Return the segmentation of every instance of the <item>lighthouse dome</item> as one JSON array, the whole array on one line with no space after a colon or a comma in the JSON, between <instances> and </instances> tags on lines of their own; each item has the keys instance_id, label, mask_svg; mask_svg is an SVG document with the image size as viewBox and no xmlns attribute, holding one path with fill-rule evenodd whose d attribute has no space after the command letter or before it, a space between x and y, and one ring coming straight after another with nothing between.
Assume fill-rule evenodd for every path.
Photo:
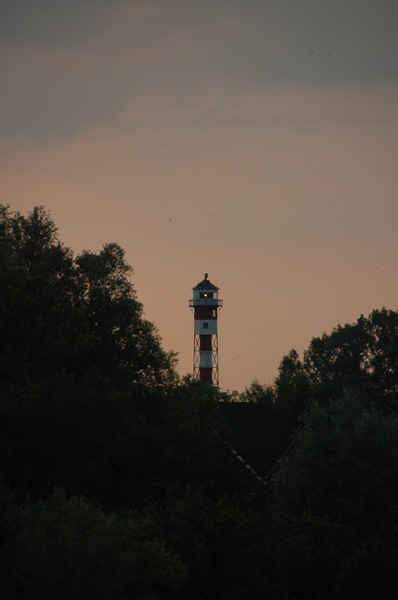
<instances>
[{"instance_id":1,"label":"lighthouse dome","mask_svg":"<svg viewBox=\"0 0 398 600\"><path fill-rule=\"evenodd\" d=\"M204 290L215 291L219 289L219 288L210 282L208 278L208 274L206 272L205 274L205 278L194 287L191 289L196 290Z\"/></svg>"}]
</instances>

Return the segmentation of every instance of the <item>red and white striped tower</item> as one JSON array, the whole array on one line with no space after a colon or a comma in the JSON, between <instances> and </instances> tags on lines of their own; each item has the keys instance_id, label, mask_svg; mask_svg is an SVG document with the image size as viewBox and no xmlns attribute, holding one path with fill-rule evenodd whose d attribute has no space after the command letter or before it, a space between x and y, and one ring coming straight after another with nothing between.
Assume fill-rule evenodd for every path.
<instances>
[{"instance_id":1,"label":"red and white striped tower","mask_svg":"<svg viewBox=\"0 0 398 600\"><path fill-rule=\"evenodd\" d=\"M193 298L189 300L189 306L193 309L194 321L194 345L193 368L193 378L209 383L219 388L218 345L217 319L219 310L223 304L222 300L218 299L218 292L219 288L210 282L205 272L204 279L193 288Z\"/></svg>"}]
</instances>

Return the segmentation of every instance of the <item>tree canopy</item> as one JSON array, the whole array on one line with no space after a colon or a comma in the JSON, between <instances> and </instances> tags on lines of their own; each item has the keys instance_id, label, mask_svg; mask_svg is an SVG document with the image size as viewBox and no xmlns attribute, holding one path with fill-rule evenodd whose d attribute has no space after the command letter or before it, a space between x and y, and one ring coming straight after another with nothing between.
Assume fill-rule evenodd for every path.
<instances>
[{"instance_id":1,"label":"tree canopy","mask_svg":"<svg viewBox=\"0 0 398 600\"><path fill-rule=\"evenodd\" d=\"M2 283L4 291L1 308L1 317L3 334L1 351L2 363L6 365L6 376L16 385L23 385L62 370L78 381L84 380L94 369L112 382L136 383L149 387L171 383L176 379L174 353L163 351L160 338L154 325L143 318L143 310L129 277L133 270L125 261L124 251L115 243L106 244L99 253L85 251L75 258L72 252L59 242L55 225L43 207L37 207L26 217L2 207L1 239Z\"/></svg>"},{"instance_id":2,"label":"tree canopy","mask_svg":"<svg viewBox=\"0 0 398 600\"><path fill-rule=\"evenodd\" d=\"M312 385L315 394L321 396L335 397L342 394L344 389L354 389L363 400L371 400L376 397L387 405L395 405L398 392L398 312L384 308L373 310L368 317L360 316L356 323L343 326L337 326L329 336L325 334L320 338L314 338L304 356L304 369Z\"/></svg>"},{"instance_id":3,"label":"tree canopy","mask_svg":"<svg viewBox=\"0 0 398 600\"><path fill-rule=\"evenodd\" d=\"M295 349L283 357L273 385L262 385L256 380L239 396L221 392L206 383L176 376L174 353L164 351L156 327L146 320L131 279L133 272L118 244L108 243L97 253L86 251L77 256L62 244L48 212L39 206L26 216L1 206L0 215L0 590L5 598L162 598L169 599L227 598L396 597L398 465L396 405L398 378L398 313L384 308L313 340L301 359ZM256 469L274 467L266 483L243 465L243 458L230 448L231 432L222 416L230 408L231 422L243 432ZM284 452L286 443L289 447L276 469L261 453ZM249 409L243 425L241 407Z\"/></svg>"},{"instance_id":4,"label":"tree canopy","mask_svg":"<svg viewBox=\"0 0 398 600\"><path fill-rule=\"evenodd\" d=\"M323 407L327 407L331 401L341 398L346 391L351 391L365 404L382 406L385 410L395 412L398 407L398 312L384 308L372 310L368 317L361 315L355 323L335 327L332 332L312 339L308 348L304 352L302 359L294 348L281 359L278 375L271 385L262 385L255 380L240 397L243 402L272 403L275 409L293 426L297 425L300 416L309 400L314 399Z\"/></svg>"}]
</instances>

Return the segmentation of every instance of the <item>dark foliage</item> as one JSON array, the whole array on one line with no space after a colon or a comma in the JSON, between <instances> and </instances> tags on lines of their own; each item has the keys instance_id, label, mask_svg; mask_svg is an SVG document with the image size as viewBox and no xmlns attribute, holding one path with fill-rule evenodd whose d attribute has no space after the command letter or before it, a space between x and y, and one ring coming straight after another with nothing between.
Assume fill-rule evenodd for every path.
<instances>
[{"instance_id":1,"label":"dark foliage","mask_svg":"<svg viewBox=\"0 0 398 600\"><path fill-rule=\"evenodd\" d=\"M395 409L397 405L398 389L398 312L384 309L373 311L367 318L361 315L356 323L336 327L330 335L325 334L320 338L314 338L304 355L303 370L309 380L314 397L328 401L340 397L345 390L353 390L362 401L368 404L376 402L387 409Z\"/></svg>"},{"instance_id":2,"label":"dark foliage","mask_svg":"<svg viewBox=\"0 0 398 600\"><path fill-rule=\"evenodd\" d=\"M132 272L118 244L107 244L97 255L87 251L76 257L59 242L55 225L42 207L25 217L2 206L0 228L0 473L0 590L4 598L118 598L227 599L368 597L393 598L396 588L397 460L394 408L397 389L397 313L383 309L313 341L302 362L294 350L284 357L274 386L251 385L236 404L207 384L177 377L174 369L175 355L164 351L155 327L145 319L130 278ZM259 483L230 450L235 431L240 430L241 451L264 476L289 442L289 434L300 420L298 439L267 487Z\"/></svg>"},{"instance_id":3,"label":"dark foliage","mask_svg":"<svg viewBox=\"0 0 398 600\"><path fill-rule=\"evenodd\" d=\"M131 269L124 259L124 251L116 244L107 244L97 255L86 251L76 258L57 239L55 226L44 209L39 206L27 217L12 213L4 206L2 212L0 259L2 288L1 319L2 332L1 361L3 372L9 383L19 388L46 377L53 377L55 372L65 372L78 382L83 382L94 368L119 389L124 382L127 389L135 382L150 387L172 383L175 378L173 353L164 353L155 327L142 317L143 309L128 278Z\"/></svg>"},{"instance_id":4,"label":"dark foliage","mask_svg":"<svg viewBox=\"0 0 398 600\"><path fill-rule=\"evenodd\" d=\"M278 517L289 518L300 528L305 527L305 534L312 533L315 527L322 526L324 533L317 542L324 561L328 561L328 572L332 597L346 597L347 593L359 597L371 597L392 598L398 581L393 565L398 558L397 548L394 539L397 533L398 507L398 450L396 442L398 435L398 421L394 416L388 415L380 408L370 410L355 396L346 394L342 399L332 402L327 412L314 402L306 409L301 421L301 432L292 453L278 472L278 479L274 486L275 509Z\"/></svg>"}]
</instances>

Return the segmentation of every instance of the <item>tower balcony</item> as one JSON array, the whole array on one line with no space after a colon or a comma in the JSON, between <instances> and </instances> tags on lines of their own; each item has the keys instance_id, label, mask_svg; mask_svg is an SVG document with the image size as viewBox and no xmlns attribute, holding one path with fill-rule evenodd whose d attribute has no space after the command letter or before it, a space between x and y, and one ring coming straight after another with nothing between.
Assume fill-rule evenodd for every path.
<instances>
[{"instance_id":1,"label":"tower balcony","mask_svg":"<svg viewBox=\"0 0 398 600\"><path fill-rule=\"evenodd\" d=\"M223 300L215 298L198 298L196 299L190 299L189 302L189 306L190 308L206 306L217 307L222 307L223 305Z\"/></svg>"}]
</instances>

